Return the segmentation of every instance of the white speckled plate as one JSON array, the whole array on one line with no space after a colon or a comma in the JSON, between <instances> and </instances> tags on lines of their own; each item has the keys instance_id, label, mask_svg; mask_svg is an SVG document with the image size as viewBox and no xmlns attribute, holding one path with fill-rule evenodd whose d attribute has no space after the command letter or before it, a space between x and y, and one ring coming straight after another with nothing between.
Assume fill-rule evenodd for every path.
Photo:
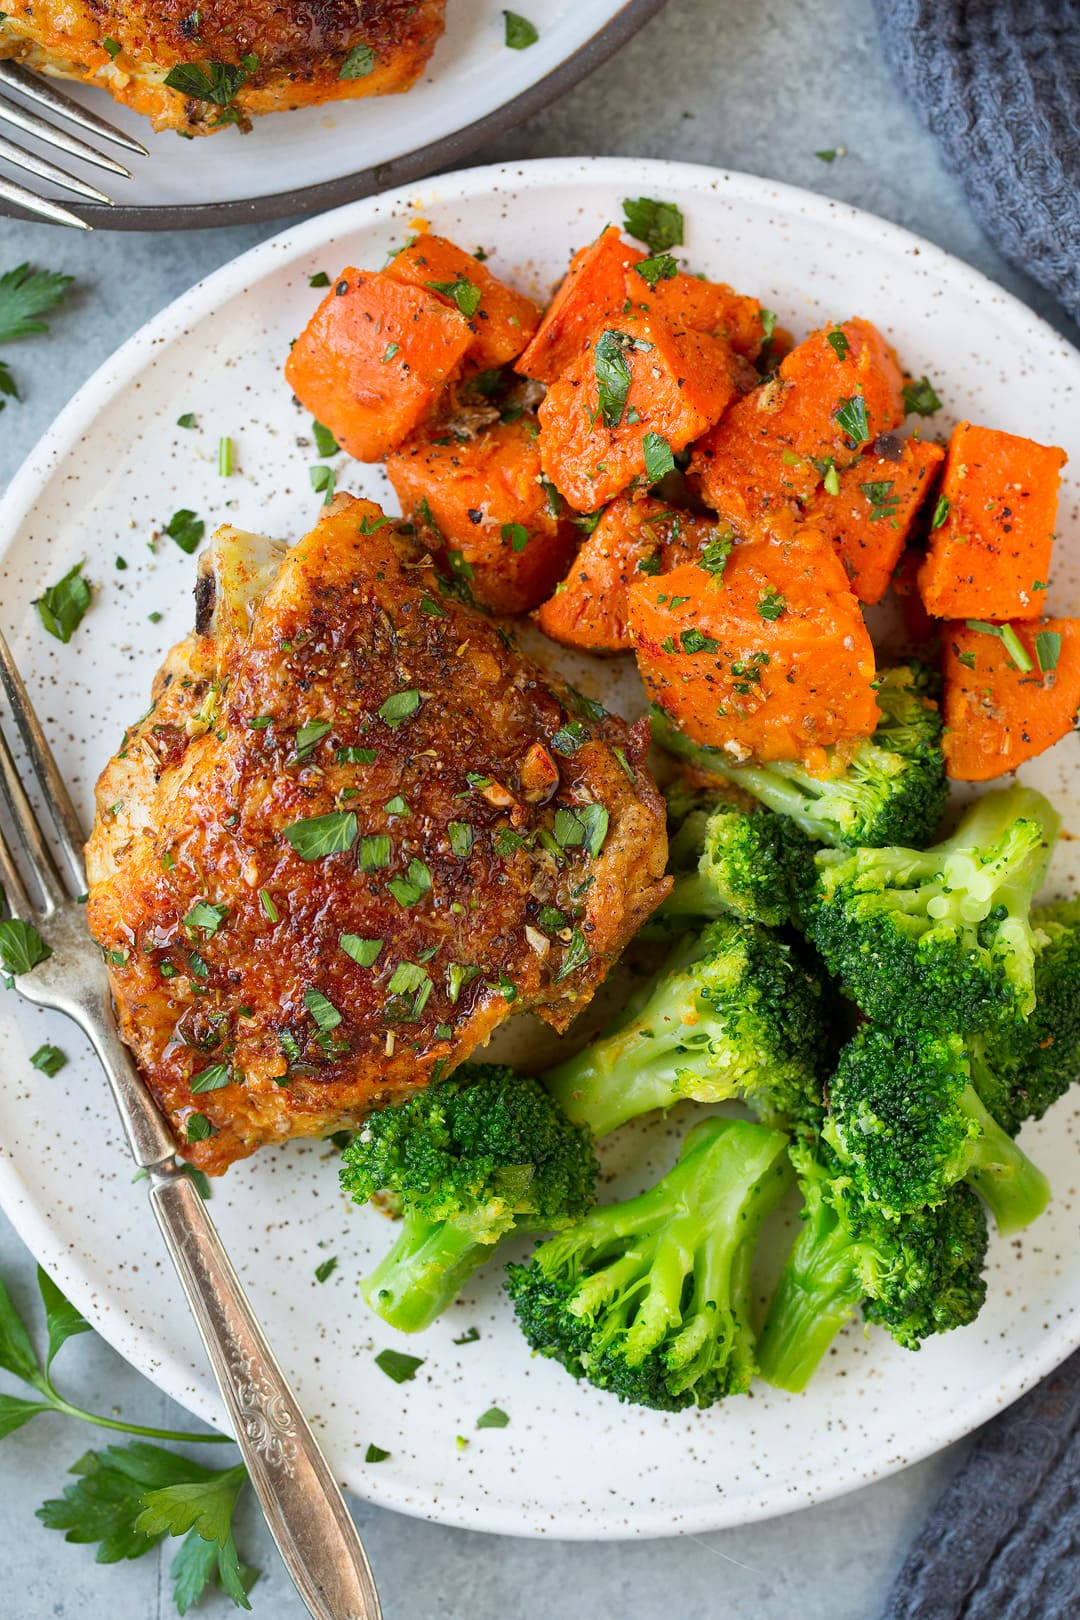
<instances>
[{"instance_id":1,"label":"white speckled plate","mask_svg":"<svg viewBox=\"0 0 1080 1620\"><path fill-rule=\"evenodd\" d=\"M966 415L1070 450L1051 599L1055 611L1076 609L1080 357L1016 301L923 241L843 205L748 177L683 166L610 159L550 161L451 176L314 219L251 251L191 291L130 341L81 391L18 475L0 510L0 600L4 622L79 801L88 810L93 778L127 723L141 712L160 653L190 625L193 564L168 539L147 546L177 506L292 539L317 516L307 468L318 459L279 367L313 302L308 276L349 262L376 266L417 215L468 246L492 250L493 267L539 293L552 286L572 249L619 215L621 197L643 193L677 201L687 217L686 254L692 265L758 294L796 332L858 311L879 322L914 372L929 372L947 405L937 428ZM1066 1100L1023 1140L1050 1172L1057 1193L1047 1216L1024 1239L993 1245L990 1298L979 1323L909 1356L881 1334L848 1330L803 1398L764 1390L706 1412L668 1417L621 1407L527 1354L492 1273L419 1343L398 1338L365 1313L355 1282L391 1235L378 1213L347 1209L338 1191L332 1149L310 1144L262 1152L215 1186L212 1208L265 1326L348 1487L375 1502L446 1522L506 1533L593 1538L708 1530L782 1512L860 1484L932 1452L982 1422L1080 1344L1080 1264L1076 1252L1076 1107ZM71 1027L0 994L0 1198L28 1244L106 1337L170 1394L213 1421L219 1410L211 1379L126 1156L100 1074ZM67 648L43 635L30 602L39 590L82 557L99 587L92 611ZM618 1138L609 1163L619 1188L643 1183L672 1162L679 1118ZM1080 752L1071 736L1029 773L1059 799L1072 832L1080 834ZM416 1381L399 1387L375 1368L372 1352L394 1342L426 1357ZM634 679L582 659L576 677L626 707L634 700ZM60 1042L72 1060L53 1080L32 1071L27 1058L45 1036ZM386 489L381 473L341 462L340 485L378 498ZM224 433L235 438L238 474L218 477L214 446ZM507 1429L476 1431L476 1416L495 1403L511 1415ZM1078 879L1072 844L1063 847L1055 885L1069 890ZM388 1462L365 1468L364 1449L372 1440L392 1453ZM532 1049L526 1027L502 1040L503 1053ZM333 1254L341 1263L325 1286L315 1282L315 1266ZM481 1338L461 1347L452 1341L475 1325ZM175 426L186 411L197 413L196 432Z\"/></svg>"}]
</instances>

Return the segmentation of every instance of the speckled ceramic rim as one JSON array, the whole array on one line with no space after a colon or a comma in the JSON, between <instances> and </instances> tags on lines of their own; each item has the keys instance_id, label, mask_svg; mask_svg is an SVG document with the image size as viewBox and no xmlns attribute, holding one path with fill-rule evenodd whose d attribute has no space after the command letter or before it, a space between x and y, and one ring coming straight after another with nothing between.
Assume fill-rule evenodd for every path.
<instances>
[{"instance_id":1,"label":"speckled ceramic rim","mask_svg":"<svg viewBox=\"0 0 1080 1620\"><path fill-rule=\"evenodd\" d=\"M842 218L845 231L878 244L892 244L898 256L917 254L950 296L982 298L993 306L995 319L1012 325L1031 351L1062 345L1062 337L1019 301L971 267L904 229L832 199L758 177L693 165L623 158L541 160L462 171L439 179L443 199L452 191L463 203L509 181L518 195L560 183L569 197L587 167L590 181L621 195L630 184L660 197L674 189L713 195L719 187L731 198L759 204L765 199L780 216L804 216L827 229ZM611 1540L702 1533L766 1519L833 1498L919 1461L969 1433L1019 1397L1080 1346L1080 1326L1065 1322L1048 1328L1038 1349L1001 1382L975 1388L951 1408L948 1419L911 1436L905 1454L854 1456L802 1485L778 1483L763 1490L753 1506L704 1495L696 1513L683 1512L674 1527L660 1503L628 1524L621 1508L606 1517L602 1506L548 1539ZM93 423L103 399L125 389L153 354L236 294L257 286L264 267L310 260L328 236L364 228L369 203L358 201L330 216L302 222L250 249L192 288L128 340L80 389L20 468L0 504L0 554L36 500L40 486ZM57 1242L17 1166L0 1151L0 1204L31 1251L94 1319L93 1301L101 1282ZM457 1526L516 1536L541 1536L533 1524L523 1524L514 1507L487 1502L482 1517L473 1512L473 1504L444 1489L428 1510L404 1487L366 1475L346 1488L380 1506ZM165 1356L159 1360L138 1336L110 1317L102 1336L158 1387L210 1424L223 1426L221 1409L209 1391L190 1390L187 1373ZM415 206L415 195L380 199L383 206ZM1080 390L1080 353L1076 353L1077 386Z\"/></svg>"},{"instance_id":2,"label":"speckled ceramic rim","mask_svg":"<svg viewBox=\"0 0 1080 1620\"><path fill-rule=\"evenodd\" d=\"M323 212L428 175L467 156L486 139L501 136L569 90L610 57L662 8L667 0L628 0L617 15L550 73L516 97L458 131L392 159L321 184L258 197L211 204L101 207L75 204L64 198L65 207L98 230L177 230L247 223ZM0 215L36 222L31 215L0 202Z\"/></svg>"}]
</instances>

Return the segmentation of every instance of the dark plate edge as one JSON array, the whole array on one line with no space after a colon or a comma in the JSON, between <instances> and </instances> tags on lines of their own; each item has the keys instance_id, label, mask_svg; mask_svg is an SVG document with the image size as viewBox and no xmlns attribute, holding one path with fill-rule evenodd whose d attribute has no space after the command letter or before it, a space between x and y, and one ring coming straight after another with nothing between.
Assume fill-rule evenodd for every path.
<instances>
[{"instance_id":1,"label":"dark plate edge","mask_svg":"<svg viewBox=\"0 0 1080 1620\"><path fill-rule=\"evenodd\" d=\"M117 230L193 229L271 220L287 216L306 216L395 187L456 164L486 139L500 136L571 88L610 57L662 8L666 0L627 0L617 15L550 73L516 97L460 130L391 160L324 183L260 197L213 204L124 206L74 205L64 198L65 206L94 228ZM42 224L36 217L0 201L0 215Z\"/></svg>"}]
</instances>

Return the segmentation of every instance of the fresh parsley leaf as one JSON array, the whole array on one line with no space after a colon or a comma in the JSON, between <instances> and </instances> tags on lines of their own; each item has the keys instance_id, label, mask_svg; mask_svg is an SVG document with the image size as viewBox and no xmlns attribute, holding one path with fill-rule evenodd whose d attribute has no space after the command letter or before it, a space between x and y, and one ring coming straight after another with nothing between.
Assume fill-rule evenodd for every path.
<instances>
[{"instance_id":1,"label":"fresh parsley leaf","mask_svg":"<svg viewBox=\"0 0 1080 1620\"><path fill-rule=\"evenodd\" d=\"M349 850L355 842L359 830L356 815L352 812L332 812L322 816L302 819L283 829L283 835L303 860L312 861L333 854Z\"/></svg>"},{"instance_id":2,"label":"fresh parsley leaf","mask_svg":"<svg viewBox=\"0 0 1080 1620\"><path fill-rule=\"evenodd\" d=\"M674 246L682 244L684 239L684 218L676 204L643 197L623 200L624 224L627 232L637 240L644 242L653 256L660 255Z\"/></svg>"},{"instance_id":3,"label":"fresh parsley leaf","mask_svg":"<svg viewBox=\"0 0 1080 1620\"><path fill-rule=\"evenodd\" d=\"M889 480L864 482L859 485L860 490L871 505L870 520L876 521L893 517L899 507L899 496L893 495L894 480Z\"/></svg>"},{"instance_id":4,"label":"fresh parsley leaf","mask_svg":"<svg viewBox=\"0 0 1080 1620\"><path fill-rule=\"evenodd\" d=\"M474 841L474 829L470 823L458 821L450 821L447 829L452 854L459 859L467 858L473 849Z\"/></svg>"},{"instance_id":5,"label":"fresh parsley leaf","mask_svg":"<svg viewBox=\"0 0 1080 1620\"><path fill-rule=\"evenodd\" d=\"M179 509L173 515L166 526L165 531L181 550L190 555L196 550L205 533L205 522L189 509Z\"/></svg>"},{"instance_id":6,"label":"fresh parsley leaf","mask_svg":"<svg viewBox=\"0 0 1080 1620\"><path fill-rule=\"evenodd\" d=\"M43 1401L37 1402L18 1397L0 1394L0 1440L22 1427L37 1415L53 1410L52 1404Z\"/></svg>"},{"instance_id":7,"label":"fresh parsley leaf","mask_svg":"<svg viewBox=\"0 0 1080 1620\"><path fill-rule=\"evenodd\" d=\"M466 278L458 277L455 281L443 283L427 281L426 286L432 290L452 300L465 317L471 319L479 307L482 296L480 288Z\"/></svg>"},{"instance_id":8,"label":"fresh parsley leaf","mask_svg":"<svg viewBox=\"0 0 1080 1620\"><path fill-rule=\"evenodd\" d=\"M312 418L312 432L318 454L322 457L330 457L339 453L340 447L332 433L323 424Z\"/></svg>"},{"instance_id":9,"label":"fresh parsley leaf","mask_svg":"<svg viewBox=\"0 0 1080 1620\"><path fill-rule=\"evenodd\" d=\"M565 757L570 757L589 740L590 735L581 721L568 721L555 732L551 739L551 745L554 750Z\"/></svg>"},{"instance_id":10,"label":"fresh parsley leaf","mask_svg":"<svg viewBox=\"0 0 1080 1620\"><path fill-rule=\"evenodd\" d=\"M336 476L334 469L324 465L315 465L309 468L309 477L312 489L317 493L324 492L324 505L328 505L333 498L335 490Z\"/></svg>"},{"instance_id":11,"label":"fresh parsley leaf","mask_svg":"<svg viewBox=\"0 0 1080 1620\"><path fill-rule=\"evenodd\" d=\"M342 1021L342 1015L322 992L312 985L305 990L303 998L304 1006L311 1015L319 1030L325 1034L338 1027Z\"/></svg>"},{"instance_id":12,"label":"fresh parsley leaf","mask_svg":"<svg viewBox=\"0 0 1080 1620\"><path fill-rule=\"evenodd\" d=\"M608 830L609 814L605 807L595 803L589 803L572 807L561 807L556 811L553 828L555 839L562 849L583 845L594 858L599 855Z\"/></svg>"},{"instance_id":13,"label":"fresh parsley leaf","mask_svg":"<svg viewBox=\"0 0 1080 1620\"><path fill-rule=\"evenodd\" d=\"M190 1080L190 1089L193 1094L200 1094L219 1090L230 1084L231 1078L230 1064L223 1062L219 1062L199 1072Z\"/></svg>"},{"instance_id":14,"label":"fresh parsley leaf","mask_svg":"<svg viewBox=\"0 0 1080 1620\"><path fill-rule=\"evenodd\" d=\"M187 1143L197 1143L208 1139L216 1133L216 1129L208 1118L199 1111L190 1115L187 1119L185 1129Z\"/></svg>"},{"instance_id":15,"label":"fresh parsley leaf","mask_svg":"<svg viewBox=\"0 0 1080 1620\"><path fill-rule=\"evenodd\" d=\"M734 536L732 532L714 528L697 558L697 565L710 574L717 583L721 580L734 545Z\"/></svg>"},{"instance_id":16,"label":"fresh parsley leaf","mask_svg":"<svg viewBox=\"0 0 1080 1620\"><path fill-rule=\"evenodd\" d=\"M774 587L770 586L764 594L758 599L757 608L759 616L766 621L777 621L786 611L786 598Z\"/></svg>"},{"instance_id":17,"label":"fresh parsley leaf","mask_svg":"<svg viewBox=\"0 0 1080 1620\"><path fill-rule=\"evenodd\" d=\"M827 341L839 360L843 361L850 352L850 342L841 328L835 328L827 333Z\"/></svg>"},{"instance_id":18,"label":"fresh parsley leaf","mask_svg":"<svg viewBox=\"0 0 1080 1620\"><path fill-rule=\"evenodd\" d=\"M908 381L903 385L902 394L904 409L907 414L932 415L941 409L942 403L928 377L924 376L920 379Z\"/></svg>"},{"instance_id":19,"label":"fresh parsley leaf","mask_svg":"<svg viewBox=\"0 0 1080 1620\"><path fill-rule=\"evenodd\" d=\"M516 553L520 553L525 550L529 540L529 532L525 526L517 523L502 524L500 534L502 539L509 542L512 550Z\"/></svg>"},{"instance_id":20,"label":"fresh parsley leaf","mask_svg":"<svg viewBox=\"0 0 1080 1620\"><path fill-rule=\"evenodd\" d=\"M479 1341L481 1336L479 1330L474 1326L468 1329L463 1335L456 1337L452 1339L453 1345L462 1346Z\"/></svg>"},{"instance_id":21,"label":"fresh parsley leaf","mask_svg":"<svg viewBox=\"0 0 1080 1620\"><path fill-rule=\"evenodd\" d=\"M499 1429L507 1427L510 1421L507 1413L498 1407L490 1407L477 1420L476 1425L477 1429L495 1428Z\"/></svg>"},{"instance_id":22,"label":"fresh parsley leaf","mask_svg":"<svg viewBox=\"0 0 1080 1620\"><path fill-rule=\"evenodd\" d=\"M650 484L654 484L675 468L674 458L669 441L657 432L648 432L643 436L642 446L644 457L646 476Z\"/></svg>"},{"instance_id":23,"label":"fresh parsley leaf","mask_svg":"<svg viewBox=\"0 0 1080 1620\"><path fill-rule=\"evenodd\" d=\"M942 494L937 499L932 516L930 526L932 531L941 527L947 519L950 507L950 502L948 497Z\"/></svg>"},{"instance_id":24,"label":"fresh parsley leaf","mask_svg":"<svg viewBox=\"0 0 1080 1620\"><path fill-rule=\"evenodd\" d=\"M188 430L195 429L197 425L195 413L187 412L177 418L176 426Z\"/></svg>"},{"instance_id":25,"label":"fresh parsley leaf","mask_svg":"<svg viewBox=\"0 0 1080 1620\"><path fill-rule=\"evenodd\" d=\"M375 1357L375 1364L389 1377L399 1384L414 1380L420 1366L424 1365L424 1359L389 1348L381 1351Z\"/></svg>"},{"instance_id":26,"label":"fresh parsley leaf","mask_svg":"<svg viewBox=\"0 0 1080 1620\"><path fill-rule=\"evenodd\" d=\"M19 919L0 920L0 967L5 975L15 976L27 973L51 957L52 951L35 927Z\"/></svg>"},{"instance_id":27,"label":"fresh parsley leaf","mask_svg":"<svg viewBox=\"0 0 1080 1620\"><path fill-rule=\"evenodd\" d=\"M45 1311L48 1340L45 1367L47 1373L59 1349L71 1338L91 1330L91 1325L70 1302L43 1269L39 1266L37 1270L37 1284Z\"/></svg>"},{"instance_id":28,"label":"fresh parsley leaf","mask_svg":"<svg viewBox=\"0 0 1080 1620\"><path fill-rule=\"evenodd\" d=\"M429 869L423 861L414 857L409 863L407 877L394 877L387 881L387 889L402 906L407 908L417 903L432 888L432 881Z\"/></svg>"},{"instance_id":29,"label":"fresh parsley leaf","mask_svg":"<svg viewBox=\"0 0 1080 1620\"><path fill-rule=\"evenodd\" d=\"M331 721L316 720L299 727L296 734L294 761L299 762L309 757L319 742L325 738L334 728Z\"/></svg>"},{"instance_id":30,"label":"fresh parsley leaf","mask_svg":"<svg viewBox=\"0 0 1080 1620\"><path fill-rule=\"evenodd\" d=\"M83 562L79 562L57 584L46 588L40 597L33 601L44 629L62 642L67 643L90 607L92 594L91 587L82 575Z\"/></svg>"},{"instance_id":31,"label":"fresh parsley leaf","mask_svg":"<svg viewBox=\"0 0 1080 1620\"><path fill-rule=\"evenodd\" d=\"M247 1469L241 1464L222 1470L210 1470L188 1463L187 1468L195 1472L195 1477L181 1480L150 1490L143 1498L144 1505L135 1522L135 1528L145 1535L185 1535L193 1528L204 1539L223 1547L230 1533L232 1516L240 1493L247 1481Z\"/></svg>"},{"instance_id":32,"label":"fresh parsley leaf","mask_svg":"<svg viewBox=\"0 0 1080 1620\"><path fill-rule=\"evenodd\" d=\"M0 343L48 331L48 324L39 318L60 303L73 280L71 276L31 269L28 263L24 263L0 276Z\"/></svg>"},{"instance_id":33,"label":"fresh parsley leaf","mask_svg":"<svg viewBox=\"0 0 1080 1620\"><path fill-rule=\"evenodd\" d=\"M1040 672L1047 673L1056 669L1058 665L1062 643L1062 636L1059 632L1044 630L1037 632L1035 639L1037 660Z\"/></svg>"},{"instance_id":34,"label":"fresh parsley leaf","mask_svg":"<svg viewBox=\"0 0 1080 1620\"><path fill-rule=\"evenodd\" d=\"M622 421L632 376L627 350L633 341L624 333L614 330L605 330L597 340L594 350L594 367L600 412L605 425L610 429L616 429Z\"/></svg>"},{"instance_id":35,"label":"fresh parsley leaf","mask_svg":"<svg viewBox=\"0 0 1080 1620\"><path fill-rule=\"evenodd\" d=\"M376 64L375 50L369 45L361 44L352 48L345 58L339 71L339 79L356 79L368 76L373 72Z\"/></svg>"},{"instance_id":36,"label":"fresh parsley leaf","mask_svg":"<svg viewBox=\"0 0 1080 1620\"><path fill-rule=\"evenodd\" d=\"M392 850L390 837L386 834L374 834L361 837L358 865L361 871L369 871L384 868L390 864Z\"/></svg>"},{"instance_id":37,"label":"fresh parsley leaf","mask_svg":"<svg viewBox=\"0 0 1080 1620\"><path fill-rule=\"evenodd\" d=\"M673 279L678 275L678 263L670 254L662 253L640 261L633 267L636 273L642 277L653 290L660 280Z\"/></svg>"},{"instance_id":38,"label":"fresh parsley leaf","mask_svg":"<svg viewBox=\"0 0 1080 1620\"><path fill-rule=\"evenodd\" d=\"M366 1449L364 1461L369 1464L374 1463L378 1463L387 1460L392 1453L370 1442Z\"/></svg>"},{"instance_id":39,"label":"fresh parsley leaf","mask_svg":"<svg viewBox=\"0 0 1080 1620\"><path fill-rule=\"evenodd\" d=\"M258 67L258 57L252 54L243 56L237 65L211 60L203 66L192 63L179 63L164 78L165 85L191 99L207 101L224 109L230 108L240 88Z\"/></svg>"},{"instance_id":40,"label":"fresh parsley leaf","mask_svg":"<svg viewBox=\"0 0 1080 1620\"><path fill-rule=\"evenodd\" d=\"M505 43L507 47L517 50L525 49L535 44L539 38L539 32L535 25L523 16L508 10L504 10L505 28Z\"/></svg>"},{"instance_id":41,"label":"fresh parsley leaf","mask_svg":"<svg viewBox=\"0 0 1080 1620\"><path fill-rule=\"evenodd\" d=\"M203 931L207 938L213 937L228 913L228 905L216 904L200 899L192 907L183 920L183 926L190 929L198 928Z\"/></svg>"},{"instance_id":42,"label":"fresh parsley leaf","mask_svg":"<svg viewBox=\"0 0 1080 1620\"><path fill-rule=\"evenodd\" d=\"M1012 623L999 624L975 620L966 620L966 629L989 635L1001 641L1008 656L1021 674L1030 673L1034 667L1033 663Z\"/></svg>"},{"instance_id":43,"label":"fresh parsley leaf","mask_svg":"<svg viewBox=\"0 0 1080 1620\"><path fill-rule=\"evenodd\" d=\"M360 966L365 967L373 966L382 950L384 943L383 939L367 939L353 934L343 933L339 937L340 948L355 962Z\"/></svg>"},{"instance_id":44,"label":"fresh parsley leaf","mask_svg":"<svg viewBox=\"0 0 1080 1620\"><path fill-rule=\"evenodd\" d=\"M328 287L330 284L330 279L328 275L325 271L319 271L309 277L309 287L316 289Z\"/></svg>"},{"instance_id":45,"label":"fresh parsley leaf","mask_svg":"<svg viewBox=\"0 0 1080 1620\"><path fill-rule=\"evenodd\" d=\"M338 1267L339 1262L337 1256L332 1256L321 1262L315 1269L315 1278L320 1284L325 1283Z\"/></svg>"},{"instance_id":46,"label":"fresh parsley leaf","mask_svg":"<svg viewBox=\"0 0 1080 1620\"><path fill-rule=\"evenodd\" d=\"M421 698L418 689L409 689L392 694L378 707L377 714L391 729L395 729L418 710L421 704Z\"/></svg>"},{"instance_id":47,"label":"fresh parsley leaf","mask_svg":"<svg viewBox=\"0 0 1080 1620\"><path fill-rule=\"evenodd\" d=\"M54 1045L45 1043L36 1050L30 1060L33 1067L51 1078L57 1074L66 1064L68 1060L63 1051Z\"/></svg>"},{"instance_id":48,"label":"fresh parsley leaf","mask_svg":"<svg viewBox=\"0 0 1080 1620\"><path fill-rule=\"evenodd\" d=\"M553 983L557 984L588 962L590 953L585 937L580 928L575 928L564 953L562 962L559 969L553 978Z\"/></svg>"},{"instance_id":49,"label":"fresh parsley leaf","mask_svg":"<svg viewBox=\"0 0 1080 1620\"><path fill-rule=\"evenodd\" d=\"M839 402L833 414L836 421L853 446L857 447L870 437L865 397L859 393Z\"/></svg>"},{"instance_id":50,"label":"fresh parsley leaf","mask_svg":"<svg viewBox=\"0 0 1080 1620\"><path fill-rule=\"evenodd\" d=\"M839 148L833 149L824 149L815 151L814 155L820 160L828 164L832 164L841 153L843 149Z\"/></svg>"},{"instance_id":51,"label":"fresh parsley leaf","mask_svg":"<svg viewBox=\"0 0 1080 1620\"><path fill-rule=\"evenodd\" d=\"M40 1389L44 1389L44 1381L30 1335L4 1284L0 1279L0 1366L23 1382Z\"/></svg>"}]
</instances>

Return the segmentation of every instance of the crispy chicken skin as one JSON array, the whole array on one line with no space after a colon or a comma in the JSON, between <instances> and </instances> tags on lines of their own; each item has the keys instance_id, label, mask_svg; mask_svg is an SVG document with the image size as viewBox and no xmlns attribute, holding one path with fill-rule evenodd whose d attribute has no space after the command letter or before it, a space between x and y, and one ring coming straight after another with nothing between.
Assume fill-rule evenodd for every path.
<instances>
[{"instance_id":1,"label":"crispy chicken skin","mask_svg":"<svg viewBox=\"0 0 1080 1620\"><path fill-rule=\"evenodd\" d=\"M515 649L492 621L460 600L423 551L370 503L339 495L313 531L291 549L222 529L197 588L197 632L170 653L155 682L153 709L131 729L100 779L88 855L90 931L107 954L120 1027L188 1159L213 1174L268 1142L330 1133L450 1072L512 1014L531 1008L562 1030L590 998L618 953L668 890L663 803L643 763L648 732L597 712ZM310 821L331 815L330 854ZM373 965L360 966L342 945L365 958L382 941Z\"/></svg>"},{"instance_id":2,"label":"crispy chicken skin","mask_svg":"<svg viewBox=\"0 0 1080 1620\"><path fill-rule=\"evenodd\" d=\"M196 7L188 0L164 0L153 6L142 0L0 0L0 57L15 56L39 72L95 84L122 103L149 117L155 130L175 129L186 135L203 135L234 122L246 125L250 116L349 98L407 91L421 74L443 30L446 0L305 0L299 4L266 4L253 0L219 0ZM243 81L230 99L227 89L220 100L200 99L164 85L165 75L181 64L239 69ZM374 53L372 71L342 78L340 73L351 51L369 45ZM255 67L241 59L258 58Z\"/></svg>"}]
</instances>

